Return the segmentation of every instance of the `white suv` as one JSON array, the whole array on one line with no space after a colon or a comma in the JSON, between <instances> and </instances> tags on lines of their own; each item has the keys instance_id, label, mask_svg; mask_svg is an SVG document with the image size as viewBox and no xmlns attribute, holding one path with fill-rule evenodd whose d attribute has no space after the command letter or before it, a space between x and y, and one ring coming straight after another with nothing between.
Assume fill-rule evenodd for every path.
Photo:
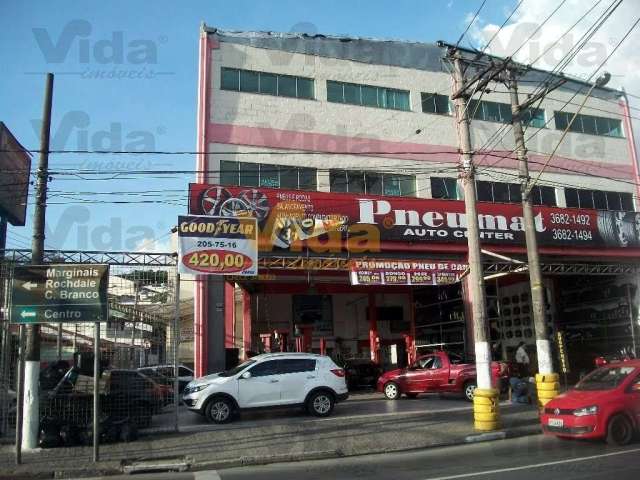
<instances>
[{"instance_id":1,"label":"white suv","mask_svg":"<svg viewBox=\"0 0 640 480\"><path fill-rule=\"evenodd\" d=\"M348 396L344 370L337 366L329 357L304 353L271 353L256 356L236 367L230 370L196 379L188 384L183 393L183 400L189 409L205 416L209 422L222 423L230 421L237 412L246 409L271 407L304 406L309 413L318 416L327 416L331 413L336 402L345 400Z\"/></svg>"}]
</instances>

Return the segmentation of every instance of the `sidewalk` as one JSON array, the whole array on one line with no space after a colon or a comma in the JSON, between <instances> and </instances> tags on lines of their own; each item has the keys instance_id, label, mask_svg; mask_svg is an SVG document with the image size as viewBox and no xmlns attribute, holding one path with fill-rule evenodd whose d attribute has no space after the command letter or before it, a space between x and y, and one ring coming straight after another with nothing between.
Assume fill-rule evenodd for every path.
<instances>
[{"instance_id":1,"label":"sidewalk","mask_svg":"<svg viewBox=\"0 0 640 480\"><path fill-rule=\"evenodd\" d=\"M105 445L101 447L101 462L93 464L91 447L47 449L23 454L23 465L15 466L13 446L0 446L0 479L13 478L72 478L122 473L123 464L142 459L176 459L189 465L191 470L228 468L243 465L347 456L398 451L467 443L473 441L519 436L540 433L536 408L505 404L501 407L503 430L499 435L479 435L473 429L472 411L470 407L435 411L381 414L347 420L339 417L320 419L306 417L282 418L282 422L269 422L264 424L243 426L242 421L201 432L170 434L157 434L142 436L137 442Z\"/></svg>"}]
</instances>

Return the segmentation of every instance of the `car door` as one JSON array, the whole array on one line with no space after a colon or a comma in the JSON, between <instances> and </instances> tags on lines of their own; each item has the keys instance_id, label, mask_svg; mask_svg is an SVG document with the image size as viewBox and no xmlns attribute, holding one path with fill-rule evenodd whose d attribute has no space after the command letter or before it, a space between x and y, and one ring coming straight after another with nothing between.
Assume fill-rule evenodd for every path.
<instances>
[{"instance_id":1,"label":"car door","mask_svg":"<svg viewBox=\"0 0 640 480\"><path fill-rule=\"evenodd\" d=\"M317 372L317 360L301 358L299 359L285 359L281 360L281 370L282 374L280 379L281 399L283 404L294 404L303 403L306 395L317 382L318 375Z\"/></svg>"},{"instance_id":2,"label":"car door","mask_svg":"<svg viewBox=\"0 0 640 480\"><path fill-rule=\"evenodd\" d=\"M425 370L426 378L426 386L429 391L438 391L445 385L448 383L448 368L444 368L442 360L440 356L434 356L433 360Z\"/></svg>"},{"instance_id":3,"label":"car door","mask_svg":"<svg viewBox=\"0 0 640 480\"><path fill-rule=\"evenodd\" d=\"M633 413L636 421L636 425L640 425L640 375L636 375L636 377L631 383L627 389L625 395L626 399L625 403L628 410Z\"/></svg>"},{"instance_id":4,"label":"car door","mask_svg":"<svg viewBox=\"0 0 640 480\"><path fill-rule=\"evenodd\" d=\"M274 405L280 403L280 381L281 377L279 360L269 360L260 362L248 370L252 375L248 378L238 377L238 402L241 408L250 408Z\"/></svg>"},{"instance_id":5,"label":"car door","mask_svg":"<svg viewBox=\"0 0 640 480\"><path fill-rule=\"evenodd\" d=\"M428 388L428 380L429 376L427 372L433 363L436 356L426 356L421 358L411 367L407 370L404 376L404 390L412 392L425 392Z\"/></svg>"}]
</instances>

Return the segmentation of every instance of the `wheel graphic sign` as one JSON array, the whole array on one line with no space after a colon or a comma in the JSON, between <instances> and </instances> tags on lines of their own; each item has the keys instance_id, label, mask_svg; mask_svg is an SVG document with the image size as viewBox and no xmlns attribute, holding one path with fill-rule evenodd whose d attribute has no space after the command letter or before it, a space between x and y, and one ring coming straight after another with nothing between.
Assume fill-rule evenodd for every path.
<instances>
[{"instance_id":1,"label":"wheel graphic sign","mask_svg":"<svg viewBox=\"0 0 640 480\"><path fill-rule=\"evenodd\" d=\"M258 274L257 255L257 221L256 217L204 216L187 215L189 216L179 216L178 223L179 249L179 273L214 275L237 275L254 276Z\"/></svg>"}]
</instances>

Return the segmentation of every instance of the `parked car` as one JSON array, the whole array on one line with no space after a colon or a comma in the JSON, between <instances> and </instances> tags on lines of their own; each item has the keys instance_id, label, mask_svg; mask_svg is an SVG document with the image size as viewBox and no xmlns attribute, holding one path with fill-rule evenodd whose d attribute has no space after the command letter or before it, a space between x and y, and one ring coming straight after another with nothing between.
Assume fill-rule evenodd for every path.
<instances>
[{"instance_id":1,"label":"parked car","mask_svg":"<svg viewBox=\"0 0 640 480\"><path fill-rule=\"evenodd\" d=\"M545 433L562 438L604 438L609 443L615 445L625 445L631 441L635 432L640 432L640 360L630 360L622 362L611 363L597 369L585 377L572 389L556 397L546 404L540 420Z\"/></svg>"},{"instance_id":2,"label":"parked car","mask_svg":"<svg viewBox=\"0 0 640 480\"><path fill-rule=\"evenodd\" d=\"M157 365L155 366L151 366L139 368L138 371L152 378L160 383L173 386L174 372L174 365ZM179 392L182 393L187 384L194 379L194 371L183 365L178 365L178 376Z\"/></svg>"},{"instance_id":3,"label":"parked car","mask_svg":"<svg viewBox=\"0 0 640 480\"><path fill-rule=\"evenodd\" d=\"M456 354L441 351L419 357L414 364L407 368L393 370L385 373L378 379L377 390L385 394L388 399L393 400L397 399L403 394L410 398L414 398L421 393L462 393L468 401L472 401L474 392L477 386L475 365L464 363L463 358ZM496 387L508 384L508 366L500 362L492 362L492 372Z\"/></svg>"},{"instance_id":4,"label":"parked car","mask_svg":"<svg viewBox=\"0 0 640 480\"><path fill-rule=\"evenodd\" d=\"M344 370L336 365L330 357L304 353L271 353L258 355L228 371L199 378L188 384L184 391L183 401L190 410L202 414L209 422L224 423L229 421L239 412L245 409L304 406L309 413L321 417L330 415L336 403L345 400L348 396Z\"/></svg>"},{"instance_id":5,"label":"parked car","mask_svg":"<svg viewBox=\"0 0 640 480\"><path fill-rule=\"evenodd\" d=\"M383 371L380 365L368 359L349 359L344 362L344 367L347 385L350 390L360 388L376 388L378 378L382 375Z\"/></svg>"}]
</instances>

